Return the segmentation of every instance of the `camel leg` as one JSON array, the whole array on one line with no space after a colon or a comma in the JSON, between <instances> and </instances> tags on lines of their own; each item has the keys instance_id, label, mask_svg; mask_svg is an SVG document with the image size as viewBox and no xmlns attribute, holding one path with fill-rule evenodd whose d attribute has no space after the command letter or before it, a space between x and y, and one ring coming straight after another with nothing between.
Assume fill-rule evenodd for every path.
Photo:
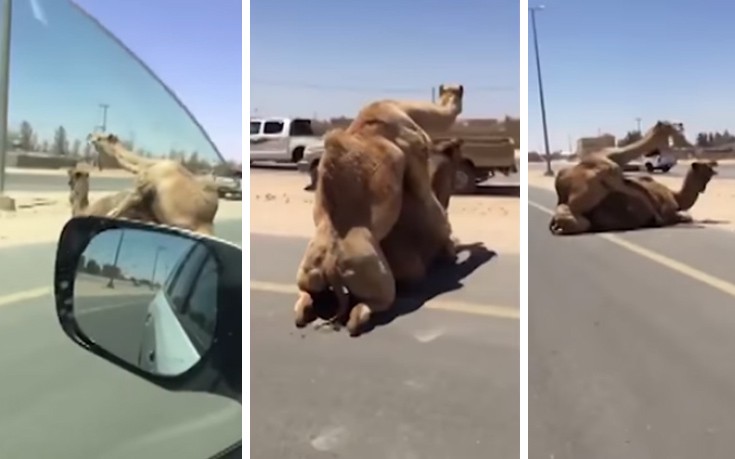
<instances>
[{"instance_id":1,"label":"camel leg","mask_svg":"<svg viewBox=\"0 0 735 459\"><path fill-rule=\"evenodd\" d=\"M294 307L295 319L295 323L296 327L301 328L305 327L308 324L316 319L316 316L313 305L313 298L308 292L300 291Z\"/></svg>"},{"instance_id":2,"label":"camel leg","mask_svg":"<svg viewBox=\"0 0 735 459\"><path fill-rule=\"evenodd\" d=\"M569 235L585 233L591 228L591 222L583 216L579 215L574 215L566 205L563 204L558 206L555 213L552 217L549 223L549 229L552 234L557 235Z\"/></svg>"}]
</instances>

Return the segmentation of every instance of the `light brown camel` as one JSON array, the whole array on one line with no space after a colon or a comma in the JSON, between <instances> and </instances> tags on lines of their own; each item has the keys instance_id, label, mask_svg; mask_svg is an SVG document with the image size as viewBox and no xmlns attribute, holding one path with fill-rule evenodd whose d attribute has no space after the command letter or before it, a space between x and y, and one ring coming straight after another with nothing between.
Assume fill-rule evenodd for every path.
<instances>
[{"instance_id":1,"label":"light brown camel","mask_svg":"<svg viewBox=\"0 0 735 459\"><path fill-rule=\"evenodd\" d=\"M337 314L330 322L336 323L349 313L347 327L353 337L370 320L371 312L386 310L395 300L395 281L379 244L399 219L404 191L411 191L423 207L425 220L415 224L439 240L444 240L447 252L454 252L451 230L444 210L432 192L429 176L429 156L433 143L426 131L441 131L449 128L461 111L463 87L442 85L439 104L386 100L372 103L362 109L347 129L335 129L326 134L324 139L325 151L320 159L314 209L315 234L308 246L297 272L297 284L300 292L294 307L297 327L305 326L313 310L313 295L330 288L334 290L339 304ZM350 311L348 306L347 291L361 301Z\"/></svg>"},{"instance_id":2,"label":"light brown camel","mask_svg":"<svg viewBox=\"0 0 735 459\"><path fill-rule=\"evenodd\" d=\"M109 212L126 199L129 195L131 191L122 191L101 197L90 204L89 199L89 195L90 175L89 171L76 167L68 170L68 184L70 188L70 196L69 198L72 209L72 216L106 216ZM136 208L131 208L119 217L134 220L138 220L151 223L159 223L150 211L150 202L144 201Z\"/></svg>"},{"instance_id":3,"label":"light brown camel","mask_svg":"<svg viewBox=\"0 0 735 459\"><path fill-rule=\"evenodd\" d=\"M99 153L107 154L117 159L121 166L136 176L134 189L106 215L111 218L117 218L127 213L129 209L140 208L146 201L150 202L151 211L157 221L173 226L209 235L214 234L214 219L218 208L219 198L216 185L210 180L201 180L177 161L165 159L153 159L145 158L126 149L114 134L94 133L87 138Z\"/></svg>"},{"instance_id":4,"label":"light brown camel","mask_svg":"<svg viewBox=\"0 0 735 459\"><path fill-rule=\"evenodd\" d=\"M670 139L679 144L686 143L681 124L664 121L659 121L638 141L627 146L606 149L585 155L575 165L559 170L555 178L555 188L558 200L554 216L550 224L563 228L565 232L581 233L589 230L590 222L583 216L598 206L607 195L612 192L622 193L637 201L652 214L655 224L663 224L664 220L645 193L638 187L626 185L622 165L648 152L668 145Z\"/></svg>"},{"instance_id":5,"label":"light brown camel","mask_svg":"<svg viewBox=\"0 0 735 459\"><path fill-rule=\"evenodd\" d=\"M692 163L682 183L680 190L674 191L649 176L635 177L625 177L626 185L643 190L663 218L663 222L659 223L655 222L652 214L636 199L632 199L627 195L620 193L611 193L595 208L584 216L590 223L589 231L625 231L641 228L672 225L691 222L692 218L684 212L690 209L696 202L700 194L704 192L710 180L716 173L717 161L697 161ZM553 234L564 235L575 234L572 227L572 231L559 225L552 218L549 228Z\"/></svg>"},{"instance_id":6,"label":"light brown camel","mask_svg":"<svg viewBox=\"0 0 735 459\"><path fill-rule=\"evenodd\" d=\"M411 283L419 281L425 276L428 268L436 261L454 261L453 253L448 253L444 250L445 242L434 238L432 234L416 227L415 222L426 220L422 213L426 209L418 203L413 193L407 192L404 197L401 213L396 224L386 238L381 241L381 246L396 281L400 283ZM444 209L448 209L450 198L453 193L456 170L462 159L461 152L462 140L455 138L436 142L435 150L430 157L430 167L432 190Z\"/></svg>"}]
</instances>

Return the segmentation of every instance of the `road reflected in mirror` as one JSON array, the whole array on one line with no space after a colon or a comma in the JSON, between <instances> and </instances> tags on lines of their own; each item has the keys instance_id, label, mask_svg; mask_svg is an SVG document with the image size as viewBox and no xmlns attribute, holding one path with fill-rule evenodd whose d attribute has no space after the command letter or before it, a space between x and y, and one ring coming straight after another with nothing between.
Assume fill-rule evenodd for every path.
<instances>
[{"instance_id":1,"label":"road reflected in mirror","mask_svg":"<svg viewBox=\"0 0 735 459\"><path fill-rule=\"evenodd\" d=\"M74 312L81 330L98 345L120 358L152 374L171 376L180 375L194 366L211 346L215 330L217 312L218 264L210 249L202 243L185 237L148 230L127 228L108 230L95 235L79 260L74 289Z\"/></svg>"}]
</instances>

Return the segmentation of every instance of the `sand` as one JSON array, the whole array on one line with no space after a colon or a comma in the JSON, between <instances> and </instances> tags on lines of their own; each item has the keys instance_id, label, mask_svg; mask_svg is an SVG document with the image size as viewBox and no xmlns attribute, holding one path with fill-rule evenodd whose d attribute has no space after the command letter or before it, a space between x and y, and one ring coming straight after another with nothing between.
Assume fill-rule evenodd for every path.
<instances>
[{"instance_id":1,"label":"sand","mask_svg":"<svg viewBox=\"0 0 735 459\"><path fill-rule=\"evenodd\" d=\"M312 236L314 227L312 218L313 192L303 190L309 180L307 174L295 174L276 171L265 171L250 175L251 233L257 233L308 238ZM519 197L480 196L453 196L450 203L450 219L455 235L464 243L483 242L489 249L502 253L519 253Z\"/></svg>"},{"instance_id":2,"label":"sand","mask_svg":"<svg viewBox=\"0 0 735 459\"><path fill-rule=\"evenodd\" d=\"M68 192L18 192L8 192L9 196L15 199L17 210L13 212L0 212L0 248L30 244L56 242L64 225L71 215L68 199ZM242 219L242 202L236 201L220 200L220 206L215 220L232 219ZM91 192L90 201L109 193L107 192Z\"/></svg>"},{"instance_id":3,"label":"sand","mask_svg":"<svg viewBox=\"0 0 735 459\"><path fill-rule=\"evenodd\" d=\"M735 231L735 184L735 180L715 177L708 185L706 190L699 198L693 207L687 212L701 225L716 227L728 230ZM553 191L553 178L543 176L543 171L528 171L529 185L548 189ZM673 189L679 189L684 178L665 176L656 173L654 179Z\"/></svg>"}]
</instances>

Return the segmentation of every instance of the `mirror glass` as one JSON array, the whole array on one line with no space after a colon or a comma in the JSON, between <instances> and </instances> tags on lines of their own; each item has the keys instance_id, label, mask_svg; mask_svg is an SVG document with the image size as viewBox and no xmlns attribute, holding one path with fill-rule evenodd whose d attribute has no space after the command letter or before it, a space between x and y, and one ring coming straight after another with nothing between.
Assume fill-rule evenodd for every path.
<instances>
[{"instance_id":1,"label":"mirror glass","mask_svg":"<svg viewBox=\"0 0 735 459\"><path fill-rule=\"evenodd\" d=\"M185 237L140 229L125 228L107 230L96 235L87 246L78 264L74 288L74 313L81 330L95 343L118 357L152 374L171 376L180 375L192 368L210 348L214 335L217 315L218 263L210 249L202 243Z\"/></svg>"}]
</instances>

